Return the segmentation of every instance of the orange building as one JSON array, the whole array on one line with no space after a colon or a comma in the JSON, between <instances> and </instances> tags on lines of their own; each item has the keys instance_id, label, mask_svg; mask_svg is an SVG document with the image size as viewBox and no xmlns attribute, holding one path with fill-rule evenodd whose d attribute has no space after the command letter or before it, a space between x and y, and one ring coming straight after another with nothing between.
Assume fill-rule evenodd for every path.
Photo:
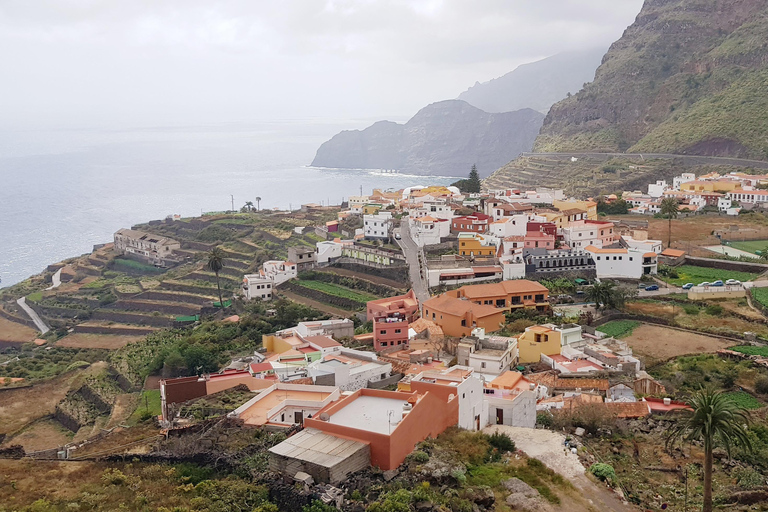
<instances>
[{"instance_id":1,"label":"orange building","mask_svg":"<svg viewBox=\"0 0 768 512\"><path fill-rule=\"evenodd\" d=\"M432 298L424 302L422 308L422 316L440 326L446 336L457 337L468 336L474 328L479 327L484 329L488 332L495 332L502 328L505 321L504 310L493 306L476 303L453 296L449 292Z\"/></svg>"},{"instance_id":2,"label":"orange building","mask_svg":"<svg viewBox=\"0 0 768 512\"><path fill-rule=\"evenodd\" d=\"M447 292L447 294L480 305L487 305L506 310L521 308L535 308L540 311L549 308L548 298L549 292L546 287L537 282L519 279L520 280L508 280L498 283L471 285Z\"/></svg>"},{"instance_id":3,"label":"orange building","mask_svg":"<svg viewBox=\"0 0 768 512\"><path fill-rule=\"evenodd\" d=\"M394 347L407 348L409 339L408 335L409 324L416 319L419 306L414 291L410 290L407 294L367 302L367 319L373 322L373 334L374 348L377 352Z\"/></svg>"}]
</instances>

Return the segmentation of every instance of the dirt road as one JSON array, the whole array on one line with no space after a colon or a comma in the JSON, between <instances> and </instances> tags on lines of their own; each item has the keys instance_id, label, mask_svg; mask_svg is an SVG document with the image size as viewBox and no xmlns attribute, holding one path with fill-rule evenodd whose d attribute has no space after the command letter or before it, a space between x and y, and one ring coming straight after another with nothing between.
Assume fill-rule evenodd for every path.
<instances>
[{"instance_id":1,"label":"dirt road","mask_svg":"<svg viewBox=\"0 0 768 512\"><path fill-rule=\"evenodd\" d=\"M515 443L518 449L523 451L526 455L537 459L572 483L595 510L608 511L628 512L638 510L631 505L621 500L618 495L603 485L595 483L586 476L586 472L577 455L571 453L565 449L564 444L565 436L549 430L514 427L499 425L486 427L485 432L491 434L497 432L502 432L508 435Z\"/></svg>"}]
</instances>

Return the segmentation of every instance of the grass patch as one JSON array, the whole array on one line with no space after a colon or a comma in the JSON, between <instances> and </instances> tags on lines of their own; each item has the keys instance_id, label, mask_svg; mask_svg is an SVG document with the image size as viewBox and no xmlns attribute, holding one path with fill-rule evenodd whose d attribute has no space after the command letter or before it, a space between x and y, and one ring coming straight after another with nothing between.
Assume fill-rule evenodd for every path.
<instances>
[{"instance_id":1,"label":"grass patch","mask_svg":"<svg viewBox=\"0 0 768 512\"><path fill-rule=\"evenodd\" d=\"M750 291L754 299L764 307L768 308L768 288L754 288L750 290Z\"/></svg>"},{"instance_id":2,"label":"grass patch","mask_svg":"<svg viewBox=\"0 0 768 512\"><path fill-rule=\"evenodd\" d=\"M679 286L688 283L697 284L704 281L711 282L718 280L725 281L729 279L735 279L743 282L753 280L758 274L738 271L734 271L689 265L683 265L676 268L678 278L670 278L666 276L657 276L671 284Z\"/></svg>"},{"instance_id":3,"label":"grass patch","mask_svg":"<svg viewBox=\"0 0 768 512\"><path fill-rule=\"evenodd\" d=\"M758 241L741 241L729 242L728 245L736 249L755 254L759 251L764 252L767 247L768 249L768 240L760 240Z\"/></svg>"},{"instance_id":4,"label":"grass patch","mask_svg":"<svg viewBox=\"0 0 768 512\"><path fill-rule=\"evenodd\" d=\"M162 273L163 270L153 266L136 261L128 259L117 258L112 262L113 268L120 269L125 269L126 271L130 271L146 273Z\"/></svg>"},{"instance_id":5,"label":"grass patch","mask_svg":"<svg viewBox=\"0 0 768 512\"><path fill-rule=\"evenodd\" d=\"M596 328L596 329L612 337L617 338L625 337L631 335L634 330L641 325L641 322L634 320L614 320Z\"/></svg>"},{"instance_id":6,"label":"grass patch","mask_svg":"<svg viewBox=\"0 0 768 512\"><path fill-rule=\"evenodd\" d=\"M737 346L730 349L734 351L749 355L756 355L761 356L768 357L768 346Z\"/></svg>"},{"instance_id":7,"label":"grass patch","mask_svg":"<svg viewBox=\"0 0 768 512\"><path fill-rule=\"evenodd\" d=\"M760 409L758 408L764 407L762 403L754 397L748 393L743 391L733 392L725 393L729 398L739 406L749 410Z\"/></svg>"},{"instance_id":8,"label":"grass patch","mask_svg":"<svg viewBox=\"0 0 768 512\"><path fill-rule=\"evenodd\" d=\"M161 414L161 399L160 390L145 390L141 392L138 407L128 419L128 425L135 425L150 418Z\"/></svg>"},{"instance_id":9,"label":"grass patch","mask_svg":"<svg viewBox=\"0 0 768 512\"><path fill-rule=\"evenodd\" d=\"M37 303L41 301L43 299L43 295L41 291L37 291L28 295L27 298L29 301Z\"/></svg>"},{"instance_id":10,"label":"grass patch","mask_svg":"<svg viewBox=\"0 0 768 512\"><path fill-rule=\"evenodd\" d=\"M341 286L331 283L307 280L299 280L296 284L305 288L320 291L330 295L347 299L362 303L364 304L371 300L378 299L375 296L365 293L360 292Z\"/></svg>"}]
</instances>

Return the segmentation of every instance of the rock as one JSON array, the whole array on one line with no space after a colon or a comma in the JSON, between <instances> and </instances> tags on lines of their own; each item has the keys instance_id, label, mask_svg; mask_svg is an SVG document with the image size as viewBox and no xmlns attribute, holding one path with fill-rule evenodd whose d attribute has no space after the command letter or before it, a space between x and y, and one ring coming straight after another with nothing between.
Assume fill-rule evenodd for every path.
<instances>
[{"instance_id":1,"label":"rock","mask_svg":"<svg viewBox=\"0 0 768 512\"><path fill-rule=\"evenodd\" d=\"M388 470L383 472L383 477L386 482L388 482L395 478L398 474L399 473L398 469L391 469L393 470Z\"/></svg>"},{"instance_id":2,"label":"rock","mask_svg":"<svg viewBox=\"0 0 768 512\"><path fill-rule=\"evenodd\" d=\"M534 496L538 495L538 491L527 484L521 480L517 478L511 478L501 483L503 484L501 485L508 490L513 493L520 494L527 496Z\"/></svg>"},{"instance_id":3,"label":"rock","mask_svg":"<svg viewBox=\"0 0 768 512\"><path fill-rule=\"evenodd\" d=\"M452 475L458 472L466 473L466 469L463 465L450 462L443 460L438 457L432 456L430 460L421 467L419 473L428 480L434 483L442 484L446 484L453 481Z\"/></svg>"},{"instance_id":4,"label":"rock","mask_svg":"<svg viewBox=\"0 0 768 512\"><path fill-rule=\"evenodd\" d=\"M727 451L721 448L714 448L712 454L714 458L715 459L720 460L724 459L728 457L728 455Z\"/></svg>"},{"instance_id":5,"label":"rock","mask_svg":"<svg viewBox=\"0 0 768 512\"><path fill-rule=\"evenodd\" d=\"M467 496L471 501L481 507L488 508L492 507L495 502L495 495L492 489L489 487L481 487L475 488L469 496Z\"/></svg>"},{"instance_id":6,"label":"rock","mask_svg":"<svg viewBox=\"0 0 768 512\"><path fill-rule=\"evenodd\" d=\"M420 501L415 503L414 507L415 507L416 512L428 512L432 511L434 507L432 503L427 501Z\"/></svg>"},{"instance_id":7,"label":"rock","mask_svg":"<svg viewBox=\"0 0 768 512\"><path fill-rule=\"evenodd\" d=\"M515 510L526 512L552 512L551 506L543 500L536 489L533 488L518 478L512 478L503 482L501 485L512 492L506 499L506 504Z\"/></svg>"}]
</instances>

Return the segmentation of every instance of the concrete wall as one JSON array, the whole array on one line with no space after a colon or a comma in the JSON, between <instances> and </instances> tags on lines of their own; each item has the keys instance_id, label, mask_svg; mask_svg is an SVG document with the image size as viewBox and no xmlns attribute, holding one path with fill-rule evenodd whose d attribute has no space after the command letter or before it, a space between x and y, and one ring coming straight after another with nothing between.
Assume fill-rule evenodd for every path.
<instances>
[{"instance_id":1,"label":"concrete wall","mask_svg":"<svg viewBox=\"0 0 768 512\"><path fill-rule=\"evenodd\" d=\"M497 421L497 408L502 410L502 424L505 425L519 427L534 428L536 421L536 398L535 393L525 390L513 400L502 398L492 398L486 395L485 406L486 416L488 425L500 424Z\"/></svg>"}]
</instances>

